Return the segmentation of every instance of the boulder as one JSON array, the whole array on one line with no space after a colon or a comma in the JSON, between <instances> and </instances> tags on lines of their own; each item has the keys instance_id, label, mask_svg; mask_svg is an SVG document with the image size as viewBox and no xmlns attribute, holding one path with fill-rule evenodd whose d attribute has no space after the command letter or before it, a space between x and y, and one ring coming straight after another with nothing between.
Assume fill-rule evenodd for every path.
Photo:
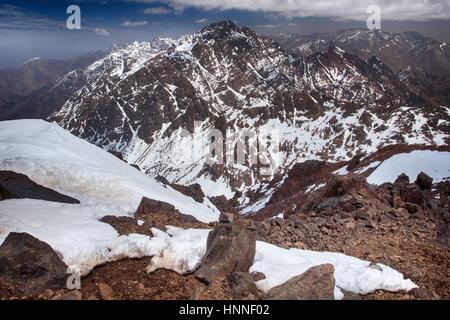
<instances>
[{"instance_id":1,"label":"boulder","mask_svg":"<svg viewBox=\"0 0 450 320\"><path fill-rule=\"evenodd\" d=\"M223 212L227 212L236 213L238 212L236 208L239 204L235 200L231 199L227 199L224 195L220 196L209 197L210 201L216 206L219 211Z\"/></svg>"},{"instance_id":2,"label":"boulder","mask_svg":"<svg viewBox=\"0 0 450 320\"><path fill-rule=\"evenodd\" d=\"M432 178L423 172L421 172L417 177L415 183L423 190L430 190L432 186L433 182L433 178Z\"/></svg>"},{"instance_id":3,"label":"boulder","mask_svg":"<svg viewBox=\"0 0 450 320\"><path fill-rule=\"evenodd\" d=\"M104 283L99 283L98 286L101 298L103 299L101 300L114 300L114 294L113 290L108 284Z\"/></svg>"},{"instance_id":4,"label":"boulder","mask_svg":"<svg viewBox=\"0 0 450 320\"><path fill-rule=\"evenodd\" d=\"M302 274L294 277L282 284L272 288L267 294L265 298L271 300L334 300L334 294L335 282L333 272L334 274L334 267L330 264L324 264L318 266L312 267Z\"/></svg>"},{"instance_id":5,"label":"boulder","mask_svg":"<svg viewBox=\"0 0 450 320\"><path fill-rule=\"evenodd\" d=\"M250 274L252 278L255 282L265 279L266 277L264 273L254 271L250 273Z\"/></svg>"},{"instance_id":6,"label":"boulder","mask_svg":"<svg viewBox=\"0 0 450 320\"><path fill-rule=\"evenodd\" d=\"M163 176L159 175L155 177L156 180L164 184L164 185L168 185L171 183Z\"/></svg>"},{"instance_id":7,"label":"boulder","mask_svg":"<svg viewBox=\"0 0 450 320\"><path fill-rule=\"evenodd\" d=\"M99 221L106 223L110 225L116 229L120 235L128 235L133 233L146 234L144 235L152 236L151 230L149 229L153 226L149 223L145 222L141 225L139 225L137 220L131 217L119 216L105 216Z\"/></svg>"},{"instance_id":8,"label":"boulder","mask_svg":"<svg viewBox=\"0 0 450 320\"><path fill-rule=\"evenodd\" d=\"M252 276L246 272L235 272L227 277L230 287L231 287L232 299L237 300L254 300L259 299L260 295L261 295Z\"/></svg>"},{"instance_id":9,"label":"boulder","mask_svg":"<svg viewBox=\"0 0 450 320\"><path fill-rule=\"evenodd\" d=\"M356 175L352 175L342 176L336 175L329 180L324 188L324 194L323 192L324 197L338 197L342 196L346 194L351 194L362 191L367 189L365 179L363 176Z\"/></svg>"},{"instance_id":10,"label":"boulder","mask_svg":"<svg viewBox=\"0 0 450 320\"><path fill-rule=\"evenodd\" d=\"M74 204L80 203L78 200L62 194L56 191L40 185L34 182L25 175L11 171L0 171L0 200L11 199L21 199L25 198L34 199Z\"/></svg>"},{"instance_id":11,"label":"boulder","mask_svg":"<svg viewBox=\"0 0 450 320\"><path fill-rule=\"evenodd\" d=\"M190 215L185 215L180 212L172 205L168 203L146 198L147 197L143 197L134 216L135 219L141 219L148 223L151 226L164 229L166 225L171 225L181 227L187 226L188 227L193 227L192 223L193 224L201 224L196 218Z\"/></svg>"},{"instance_id":12,"label":"boulder","mask_svg":"<svg viewBox=\"0 0 450 320\"><path fill-rule=\"evenodd\" d=\"M67 292L63 294L62 299L63 300L82 300L82 295L81 291L77 290L73 290L68 292ZM57 297L55 297L55 301L58 298L58 300L62 300Z\"/></svg>"},{"instance_id":13,"label":"boulder","mask_svg":"<svg viewBox=\"0 0 450 320\"><path fill-rule=\"evenodd\" d=\"M65 286L67 278L67 266L53 249L49 245L26 233L17 233L13 232L9 234L0 247L0 282L20 291L29 294L36 294L47 289L60 289Z\"/></svg>"},{"instance_id":14,"label":"boulder","mask_svg":"<svg viewBox=\"0 0 450 320\"><path fill-rule=\"evenodd\" d=\"M205 196L205 195L202 190L200 185L198 183L187 186L176 184L171 184L170 186L174 189L184 194L185 195L190 197L196 201L196 202L203 203Z\"/></svg>"},{"instance_id":15,"label":"boulder","mask_svg":"<svg viewBox=\"0 0 450 320\"><path fill-rule=\"evenodd\" d=\"M144 197L143 196L135 214L135 218L142 214L151 213L177 214L180 212L172 205L168 203L151 199Z\"/></svg>"},{"instance_id":16,"label":"boulder","mask_svg":"<svg viewBox=\"0 0 450 320\"><path fill-rule=\"evenodd\" d=\"M411 203L407 202L402 205L402 208L406 209L409 212L407 213L413 214L418 212L421 211L421 208L416 204Z\"/></svg>"},{"instance_id":17,"label":"boulder","mask_svg":"<svg viewBox=\"0 0 450 320\"><path fill-rule=\"evenodd\" d=\"M194 289L192 297L193 300L256 300L261 298L262 294L258 289L250 274L245 272L235 272L225 276L216 278L207 285L202 285Z\"/></svg>"},{"instance_id":18,"label":"boulder","mask_svg":"<svg viewBox=\"0 0 450 320\"><path fill-rule=\"evenodd\" d=\"M208 236L206 253L202 259L200 268L195 272L195 276L204 281L210 283L218 278L227 276L235 272L247 272L253 263L256 246L256 231L250 227L245 227L241 221L236 221L232 223L223 223L210 232Z\"/></svg>"},{"instance_id":19,"label":"boulder","mask_svg":"<svg viewBox=\"0 0 450 320\"><path fill-rule=\"evenodd\" d=\"M231 223L235 221L239 218L238 215L239 214L227 212L221 212L219 216L219 222L222 223Z\"/></svg>"},{"instance_id":20,"label":"boulder","mask_svg":"<svg viewBox=\"0 0 450 320\"><path fill-rule=\"evenodd\" d=\"M426 200L423 191L417 186L419 185L411 184L406 189L403 193L404 193L404 198L403 200L410 203L415 204L421 207L424 205L424 201Z\"/></svg>"},{"instance_id":21,"label":"boulder","mask_svg":"<svg viewBox=\"0 0 450 320\"><path fill-rule=\"evenodd\" d=\"M410 180L408 176L404 173L403 173L399 175L394 182L394 185L397 186L404 186L408 184L409 184Z\"/></svg>"}]
</instances>

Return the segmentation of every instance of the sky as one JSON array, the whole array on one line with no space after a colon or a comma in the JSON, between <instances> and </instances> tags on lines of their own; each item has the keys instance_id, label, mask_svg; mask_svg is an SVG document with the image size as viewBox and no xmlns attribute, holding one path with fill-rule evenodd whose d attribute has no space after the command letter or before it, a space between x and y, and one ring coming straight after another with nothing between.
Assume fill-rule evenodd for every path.
<instances>
[{"instance_id":1,"label":"sky","mask_svg":"<svg viewBox=\"0 0 450 320\"><path fill-rule=\"evenodd\" d=\"M439 40L450 42L450 0L403 0L399 1L377 0L321 0L317 1L303 0L85 0L79 1L69 0L0 0L0 68L19 65L28 59L36 57L59 59L72 57L91 51L103 50L115 43L125 43L133 41L149 41L158 36L175 38L194 32L211 23L226 19L251 28L262 34L268 35L279 32L287 32L307 34L350 28L365 28L368 15L366 11L368 6L374 4L379 6L381 11L381 28L386 31L416 31ZM81 12L81 30L69 30L66 25L66 21L69 16L66 12L69 5L79 5Z\"/></svg>"}]
</instances>

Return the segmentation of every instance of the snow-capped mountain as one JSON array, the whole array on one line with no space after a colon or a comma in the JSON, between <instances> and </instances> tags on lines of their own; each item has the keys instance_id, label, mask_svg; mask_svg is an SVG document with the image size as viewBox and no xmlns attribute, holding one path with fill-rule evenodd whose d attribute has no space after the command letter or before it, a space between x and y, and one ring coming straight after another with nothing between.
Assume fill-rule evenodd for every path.
<instances>
[{"instance_id":1,"label":"snow-capped mountain","mask_svg":"<svg viewBox=\"0 0 450 320\"><path fill-rule=\"evenodd\" d=\"M95 70L107 70L70 96L61 109L50 117L71 132L108 150L120 152L128 162L136 164L149 175L166 177L169 181L181 184L200 183L208 196L224 195L231 199L235 194L243 206L251 201L251 192L268 187L263 182L283 175L286 170L296 163L309 159L346 160L358 153L375 151L383 145L398 143L448 144L448 109L424 101L411 92L379 58L363 60L335 46L303 58L282 49L279 44L244 27L239 27L228 20L208 26L195 34L184 37L172 44L169 40L166 50L154 50L151 45L134 43L127 47L119 57L115 53L83 70L84 74L99 74ZM224 135L228 129L253 128L261 132L277 130L280 137L279 170L268 176L261 176L256 165L251 170L241 165L212 165L205 162L209 147L206 128L218 128ZM192 136L180 136L179 128L190 130ZM125 63L121 57L129 54L134 58ZM65 83L64 78L58 83Z\"/></svg>"},{"instance_id":2,"label":"snow-capped mountain","mask_svg":"<svg viewBox=\"0 0 450 320\"><path fill-rule=\"evenodd\" d=\"M314 53L326 51L329 46L336 46L365 60L377 57L392 70L407 87L412 92L430 103L445 105L448 99L450 66L450 48L447 43L428 38L416 32L410 32L392 33L380 30L356 29L349 29L323 33L319 33L311 35L304 35L281 33L274 36L285 48L293 50L297 54L303 57L307 57Z\"/></svg>"},{"instance_id":3,"label":"snow-capped mountain","mask_svg":"<svg viewBox=\"0 0 450 320\"><path fill-rule=\"evenodd\" d=\"M329 46L336 46L350 53L358 56L362 59L367 59L373 56L377 56L395 72L397 72L411 65L423 67L428 73L439 75L447 75L450 71L450 46L445 42L438 41L424 36L416 32L409 32L393 33L380 30L358 29L347 29L324 33L319 33L311 35L305 35L281 33L274 37L287 48L291 49L301 56L305 57L317 52L325 51Z\"/></svg>"},{"instance_id":4,"label":"snow-capped mountain","mask_svg":"<svg viewBox=\"0 0 450 320\"><path fill-rule=\"evenodd\" d=\"M157 38L150 42L135 42L125 45L114 45L105 52L96 53L96 58L91 60L81 57L69 67L67 67L65 72L53 82L48 83L39 90L34 91L28 96L19 100L12 106L8 113L3 115L0 119L33 118L45 118L55 111L59 110L64 103L74 94L81 91L77 94L81 95L85 92L89 92L95 87L99 87L106 88L114 84L140 68L149 59L166 49L173 43L173 39L163 38ZM80 63L78 60L82 60L84 64Z\"/></svg>"}]
</instances>

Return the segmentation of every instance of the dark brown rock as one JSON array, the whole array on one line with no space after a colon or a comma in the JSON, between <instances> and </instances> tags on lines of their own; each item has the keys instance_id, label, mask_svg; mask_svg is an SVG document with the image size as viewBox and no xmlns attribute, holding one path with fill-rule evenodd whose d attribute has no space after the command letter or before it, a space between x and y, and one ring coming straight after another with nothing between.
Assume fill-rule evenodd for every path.
<instances>
[{"instance_id":1,"label":"dark brown rock","mask_svg":"<svg viewBox=\"0 0 450 320\"><path fill-rule=\"evenodd\" d=\"M421 172L417 177L415 183L423 190L427 190L431 189L433 182L433 178L432 178L423 172Z\"/></svg>"},{"instance_id":2,"label":"dark brown rock","mask_svg":"<svg viewBox=\"0 0 450 320\"><path fill-rule=\"evenodd\" d=\"M284 283L271 289L267 294L265 298L271 300L334 300L334 292L335 282L333 272L334 274L334 267L330 264L324 264L322 265L316 266L309 269L301 275L293 277Z\"/></svg>"},{"instance_id":3,"label":"dark brown rock","mask_svg":"<svg viewBox=\"0 0 450 320\"><path fill-rule=\"evenodd\" d=\"M78 290L74 290L67 292L62 295L62 300L77 300L82 300L82 293ZM58 299L58 297L56 297L55 300L61 300L61 299Z\"/></svg>"},{"instance_id":4,"label":"dark brown rock","mask_svg":"<svg viewBox=\"0 0 450 320\"><path fill-rule=\"evenodd\" d=\"M113 150L111 150L107 151L119 159L125 162L125 159L124 161L123 156L121 152Z\"/></svg>"},{"instance_id":5,"label":"dark brown rock","mask_svg":"<svg viewBox=\"0 0 450 320\"><path fill-rule=\"evenodd\" d=\"M416 204L410 203L411 202L407 202L403 204L402 208L406 209L409 212L407 213L413 214L418 212L422 209Z\"/></svg>"},{"instance_id":6,"label":"dark brown rock","mask_svg":"<svg viewBox=\"0 0 450 320\"><path fill-rule=\"evenodd\" d=\"M200 185L198 183L187 186L176 184L172 184L170 185L171 187L187 196L188 196L195 200L196 202L203 203L205 196L205 195L202 190Z\"/></svg>"},{"instance_id":7,"label":"dark brown rock","mask_svg":"<svg viewBox=\"0 0 450 320\"><path fill-rule=\"evenodd\" d=\"M354 175L348 175L346 176L333 176L328 182L325 187L324 194L325 197L331 197L340 196L361 191L366 188L366 184L364 176Z\"/></svg>"},{"instance_id":8,"label":"dark brown rock","mask_svg":"<svg viewBox=\"0 0 450 320\"><path fill-rule=\"evenodd\" d=\"M155 177L156 180L166 185L169 185L170 183L166 178L160 175L159 175Z\"/></svg>"},{"instance_id":9,"label":"dark brown rock","mask_svg":"<svg viewBox=\"0 0 450 320\"><path fill-rule=\"evenodd\" d=\"M222 196L209 197L210 201L216 206L218 210L222 212L226 212L237 213L237 209L235 208L239 205L238 204L235 200L231 199L230 200L226 198L226 197L222 195Z\"/></svg>"},{"instance_id":10,"label":"dark brown rock","mask_svg":"<svg viewBox=\"0 0 450 320\"><path fill-rule=\"evenodd\" d=\"M219 222L222 223L231 223L238 219L240 219L239 218L238 214L226 212L221 212L220 216L219 217Z\"/></svg>"},{"instance_id":11,"label":"dark brown rock","mask_svg":"<svg viewBox=\"0 0 450 320\"><path fill-rule=\"evenodd\" d=\"M421 207L424 205L425 197L422 190L416 185L412 184L407 187L405 194L404 201L407 202L415 204Z\"/></svg>"},{"instance_id":12,"label":"dark brown rock","mask_svg":"<svg viewBox=\"0 0 450 320\"><path fill-rule=\"evenodd\" d=\"M98 286L102 300L114 300L114 294L113 290L108 284L104 283L99 283Z\"/></svg>"},{"instance_id":13,"label":"dark brown rock","mask_svg":"<svg viewBox=\"0 0 450 320\"><path fill-rule=\"evenodd\" d=\"M151 230L149 229L153 226L149 222L145 222L141 225L139 225L137 220L131 217L117 216L104 216L100 221L104 222L109 224L117 230L120 235L127 235L131 233L135 233L144 234L152 236Z\"/></svg>"},{"instance_id":14,"label":"dark brown rock","mask_svg":"<svg viewBox=\"0 0 450 320\"><path fill-rule=\"evenodd\" d=\"M228 276L227 279L230 285L232 294L232 299L239 300L254 300L259 298L261 294L256 285L254 280L250 274L245 272L235 272Z\"/></svg>"},{"instance_id":15,"label":"dark brown rock","mask_svg":"<svg viewBox=\"0 0 450 320\"><path fill-rule=\"evenodd\" d=\"M266 277L264 273L253 271L255 272L251 272L250 274L252 278L255 282L265 279Z\"/></svg>"},{"instance_id":16,"label":"dark brown rock","mask_svg":"<svg viewBox=\"0 0 450 320\"><path fill-rule=\"evenodd\" d=\"M409 184L410 180L408 176L404 173L401 173L394 182L394 185L399 186L405 185Z\"/></svg>"},{"instance_id":17,"label":"dark brown rock","mask_svg":"<svg viewBox=\"0 0 450 320\"><path fill-rule=\"evenodd\" d=\"M168 203L146 198L147 197L143 197L134 216L135 219L140 219L144 220L148 224L157 228L163 228L167 225L170 225L182 227L201 227L202 223L200 222L194 217L190 215L186 215L181 213L172 205Z\"/></svg>"},{"instance_id":18,"label":"dark brown rock","mask_svg":"<svg viewBox=\"0 0 450 320\"><path fill-rule=\"evenodd\" d=\"M234 223L227 223L221 224L208 234L207 248L206 252L202 260L200 268L195 273L196 277L206 282L210 283L217 278L226 276L234 272L247 272L253 263L256 245L256 232L245 227L240 223L236 222Z\"/></svg>"},{"instance_id":19,"label":"dark brown rock","mask_svg":"<svg viewBox=\"0 0 450 320\"><path fill-rule=\"evenodd\" d=\"M201 285L195 288L192 295L191 300L231 300L233 296L232 289L228 280L227 277L221 277L215 279L207 285Z\"/></svg>"},{"instance_id":20,"label":"dark brown rock","mask_svg":"<svg viewBox=\"0 0 450 320\"><path fill-rule=\"evenodd\" d=\"M80 203L78 200L62 194L58 192L40 185L34 182L25 175L11 171L0 171L0 200L11 199L20 199L24 198L35 199L65 203L76 204Z\"/></svg>"},{"instance_id":21,"label":"dark brown rock","mask_svg":"<svg viewBox=\"0 0 450 320\"><path fill-rule=\"evenodd\" d=\"M49 245L26 233L19 233L11 232L0 247L0 283L4 283L20 291L29 294L33 294L45 291L47 289L59 289L64 287L67 279L67 266L53 249Z\"/></svg>"}]
</instances>

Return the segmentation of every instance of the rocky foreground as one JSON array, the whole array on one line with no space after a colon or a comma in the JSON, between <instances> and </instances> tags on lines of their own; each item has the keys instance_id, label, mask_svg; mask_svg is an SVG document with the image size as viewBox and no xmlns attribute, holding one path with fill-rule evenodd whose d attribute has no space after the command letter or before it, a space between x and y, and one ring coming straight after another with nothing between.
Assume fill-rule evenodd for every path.
<instances>
[{"instance_id":1,"label":"rocky foreground","mask_svg":"<svg viewBox=\"0 0 450 320\"><path fill-rule=\"evenodd\" d=\"M262 240L282 247L339 252L375 262L370 267L379 269L378 262L396 268L420 287L407 292L393 293L380 290L366 296L345 293L345 299L449 299L448 265L450 181L435 184L427 174L421 173L412 183L406 175L400 175L395 182L376 186L369 185L361 175L332 176L322 188L308 194L297 208L257 222L254 217L242 217L235 213L222 212L219 221L207 224L197 221L194 217L182 214L171 205L163 202L143 198L133 217L104 216L102 221L111 225L121 234L137 233L152 236L151 226L163 230L169 225L185 228L214 229L209 233L206 252L198 268L194 272L184 275L165 269L153 270L150 258L120 260L99 266L81 280L81 289L67 290L67 267L58 254L47 244L26 233L11 232L0 247L0 299L246 299L332 299L335 282L333 265L325 264L314 267L265 292L259 290L254 282L266 278L264 273L248 271L254 261L256 240ZM27 185L26 197L41 196L44 191L53 196L62 196L29 181L20 174L2 172L1 199L22 196L17 184Z\"/></svg>"}]
</instances>

